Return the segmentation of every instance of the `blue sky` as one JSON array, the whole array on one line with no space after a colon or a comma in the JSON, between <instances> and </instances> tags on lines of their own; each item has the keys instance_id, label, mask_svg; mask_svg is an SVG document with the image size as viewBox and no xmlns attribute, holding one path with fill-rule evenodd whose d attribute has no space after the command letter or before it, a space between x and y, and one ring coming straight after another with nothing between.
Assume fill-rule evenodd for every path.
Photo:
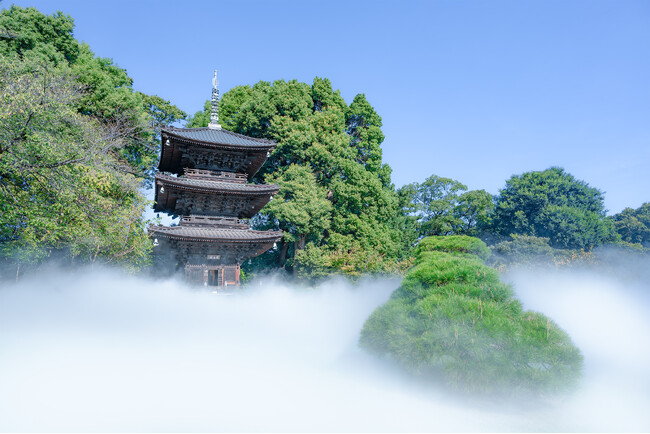
<instances>
[{"instance_id":1,"label":"blue sky","mask_svg":"<svg viewBox=\"0 0 650 434\"><path fill-rule=\"evenodd\" d=\"M59 10L75 18L75 37L88 43L98 56L111 57L133 77L135 89L166 98L187 112L196 112L210 96L212 70L218 68L222 93L236 85L293 78L310 83L315 76L329 78L349 104L356 93L364 93L384 120L384 160L392 167L395 186L422 181L431 174L453 178L473 188L497 193L511 175L558 166L605 192L605 205L612 213L650 201L650 2L625 0L539 0L325 1L150 1L24 0L12 4L35 7L47 14ZM1 5L6 8L13 2L5 0Z\"/></svg>"}]
</instances>

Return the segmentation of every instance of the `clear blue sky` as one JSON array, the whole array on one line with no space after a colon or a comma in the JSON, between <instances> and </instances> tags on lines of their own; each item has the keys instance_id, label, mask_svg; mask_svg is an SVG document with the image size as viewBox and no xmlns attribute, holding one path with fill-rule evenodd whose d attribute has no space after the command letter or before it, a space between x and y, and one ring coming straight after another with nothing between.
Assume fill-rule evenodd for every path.
<instances>
[{"instance_id":1,"label":"clear blue sky","mask_svg":"<svg viewBox=\"0 0 650 434\"><path fill-rule=\"evenodd\" d=\"M75 37L88 43L98 56L111 57L133 77L136 89L168 99L188 113L196 112L210 96L212 69L219 69L221 92L240 84L295 78L310 83L315 76L328 77L349 103L356 93L364 93L384 120L384 160L392 167L395 186L422 181L431 174L457 179L473 189L482 188L496 194L511 175L558 166L605 192L606 206L612 213L650 201L650 1L612 0L545 0L317 1L248 0L156 1L20 0L12 3L22 6L34 6L46 14L59 10L75 18ZM13 2L6 0L1 5L6 8Z\"/></svg>"}]
</instances>

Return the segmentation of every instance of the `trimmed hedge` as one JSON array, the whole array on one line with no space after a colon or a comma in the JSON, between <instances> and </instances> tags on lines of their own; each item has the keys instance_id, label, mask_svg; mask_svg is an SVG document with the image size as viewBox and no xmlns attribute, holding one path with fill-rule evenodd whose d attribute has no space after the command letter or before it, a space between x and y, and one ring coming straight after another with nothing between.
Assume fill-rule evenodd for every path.
<instances>
[{"instance_id":1,"label":"trimmed hedge","mask_svg":"<svg viewBox=\"0 0 650 434\"><path fill-rule=\"evenodd\" d=\"M491 252L481 240L467 236L429 237L421 241L416 251L416 263L387 303L377 309L367 320L361 332L360 345L373 353L391 357L413 374L442 383L455 390L488 395L547 395L569 389L577 383L582 367L582 356L564 331L542 314L523 310L520 302L513 297L512 289L500 281L498 273L482 263Z\"/></svg>"}]
</instances>

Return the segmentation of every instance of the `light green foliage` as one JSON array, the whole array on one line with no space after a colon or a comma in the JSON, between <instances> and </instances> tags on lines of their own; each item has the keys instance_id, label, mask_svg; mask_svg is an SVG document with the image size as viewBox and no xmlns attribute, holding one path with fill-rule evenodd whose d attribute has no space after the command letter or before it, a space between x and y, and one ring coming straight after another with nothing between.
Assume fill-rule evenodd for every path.
<instances>
[{"instance_id":1,"label":"light green foliage","mask_svg":"<svg viewBox=\"0 0 650 434\"><path fill-rule=\"evenodd\" d=\"M211 104L209 100L204 103L204 109L200 111L197 111L194 115L190 115L187 119L185 127L188 128L196 128L207 127L210 121L210 116Z\"/></svg>"},{"instance_id":2,"label":"light green foliage","mask_svg":"<svg viewBox=\"0 0 650 434\"><path fill-rule=\"evenodd\" d=\"M376 250L360 248L351 240L346 237L342 242L336 244L344 247L333 249L326 245L320 246L313 244L308 244L306 248L297 252L294 266L297 276L306 279L315 279L331 275L333 270L351 277L359 277L370 274L396 274L403 275L413 262L413 258L407 257L402 259L386 258L385 255ZM336 239L339 235L333 234Z\"/></svg>"},{"instance_id":3,"label":"light green foliage","mask_svg":"<svg viewBox=\"0 0 650 434\"><path fill-rule=\"evenodd\" d=\"M480 239L467 236L454 236L450 237L429 237L422 240L418 245L415 253L420 254L424 252L438 251L455 254L468 254L478 256L481 260L485 260L490 256L491 252L489 248Z\"/></svg>"},{"instance_id":4,"label":"light green foliage","mask_svg":"<svg viewBox=\"0 0 650 434\"><path fill-rule=\"evenodd\" d=\"M636 244L640 244L646 248L650 248L650 203L645 203L636 210L630 208L626 208L619 213L613 216L614 227L624 242Z\"/></svg>"},{"instance_id":5,"label":"light green foliage","mask_svg":"<svg viewBox=\"0 0 650 434\"><path fill-rule=\"evenodd\" d=\"M35 262L54 253L72 260L117 262L129 267L137 267L147 262L151 246L144 230L143 211L148 204L138 190L153 173L159 145L157 137L162 124L184 118L185 114L163 99L133 91L131 78L110 59L96 57L88 45L79 43L73 36L73 20L65 14L44 15L35 9L13 6L0 12L0 96L2 100L0 123L0 256L19 262Z\"/></svg>"},{"instance_id":6,"label":"light green foliage","mask_svg":"<svg viewBox=\"0 0 650 434\"><path fill-rule=\"evenodd\" d=\"M271 221L288 232L286 240L297 243L291 248L284 244L276 253L276 261L264 260L265 265L274 262L286 268L295 267L301 277L313 277L335 272L356 276L363 272L388 272L401 268L404 238L398 229L398 199L390 182L390 168L381 162L381 119L363 95L357 95L349 107L327 79L315 78L312 85L295 81L260 82L252 86L238 86L225 93L220 102L220 122L226 129L250 136L273 139L279 144L255 178L255 182L278 182L282 188L299 189L304 195L295 195L285 206L272 202L262 212L272 220L259 219L263 227L268 227ZM194 115L189 126L202 126L208 118L210 106L206 104L204 111ZM308 208L304 214L294 208L299 203ZM304 223L304 216L310 216L315 212L319 217Z\"/></svg>"},{"instance_id":7,"label":"light green foliage","mask_svg":"<svg viewBox=\"0 0 650 434\"><path fill-rule=\"evenodd\" d=\"M615 241L616 236L612 222L606 218L602 192L575 178L560 168L552 168L539 172L529 172L511 177L506 183L506 187L498 194L492 229L499 235L521 234L549 238L551 247L569 249L588 249L606 242Z\"/></svg>"},{"instance_id":8,"label":"light green foliage","mask_svg":"<svg viewBox=\"0 0 650 434\"><path fill-rule=\"evenodd\" d=\"M500 282L498 273L483 264L482 258L489 256L489 250L481 240L465 236L427 237L418 245L416 262L390 300L371 315L362 329L360 342L363 347L376 354L389 356L411 373L428 381L441 383L454 390L488 396L546 395L569 389L575 385L582 367L582 356L565 332L542 314L523 310L520 303L514 297L510 287Z\"/></svg>"},{"instance_id":9,"label":"light green foliage","mask_svg":"<svg viewBox=\"0 0 650 434\"><path fill-rule=\"evenodd\" d=\"M475 235L480 228L487 226L490 219L490 214L494 207L491 195L483 190L466 191L467 187L463 184L452 179L432 175L422 183L412 183L401 188L398 192L403 211L407 216L411 216L410 230L415 231L415 239L426 236L460 234Z\"/></svg>"},{"instance_id":10,"label":"light green foliage","mask_svg":"<svg viewBox=\"0 0 650 434\"><path fill-rule=\"evenodd\" d=\"M147 175L147 180L151 180L155 171L155 164L158 159L159 149L161 141L161 131L163 127L176 123L187 118L187 114L172 104L167 100L155 95L148 95L137 91L137 93L144 107L149 119L149 124L145 134L148 139L148 143L144 148L140 147L132 148L128 150L136 157L132 160L141 160L139 164L141 168Z\"/></svg>"},{"instance_id":11,"label":"light green foliage","mask_svg":"<svg viewBox=\"0 0 650 434\"><path fill-rule=\"evenodd\" d=\"M151 180L157 160L159 143L157 135L161 122L175 121L185 118L185 114L164 99L135 92L132 87L132 80L124 70L115 65L112 59L96 57L88 45L77 41L73 35L74 22L71 17L58 12L51 16L45 15L34 8L11 7L0 12L0 31L9 36L0 38L0 53L7 58L34 62L45 68L56 68L71 74L81 86L82 91L73 102L79 113L92 117L113 131L119 128L119 133L124 139L114 152L129 165L132 174Z\"/></svg>"},{"instance_id":12,"label":"light green foliage","mask_svg":"<svg viewBox=\"0 0 650 434\"><path fill-rule=\"evenodd\" d=\"M151 245L143 229L142 214L148 203L138 191L139 184L135 176L115 170L120 165L114 156L115 149L121 147L123 137L91 118L78 114L75 104L81 89L72 77L55 69L47 70L30 61L1 61L0 65L0 241L0 255L17 261L33 261L48 256L52 250L66 250L71 257L77 257L84 261L94 262L98 257L108 261L137 265L146 262Z\"/></svg>"}]
</instances>

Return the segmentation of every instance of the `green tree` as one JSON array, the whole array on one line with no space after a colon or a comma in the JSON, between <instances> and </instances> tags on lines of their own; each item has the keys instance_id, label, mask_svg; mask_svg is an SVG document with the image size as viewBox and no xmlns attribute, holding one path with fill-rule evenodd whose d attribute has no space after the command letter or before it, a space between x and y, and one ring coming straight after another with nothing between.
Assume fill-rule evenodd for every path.
<instances>
[{"instance_id":1,"label":"green tree","mask_svg":"<svg viewBox=\"0 0 650 434\"><path fill-rule=\"evenodd\" d=\"M491 212L494 206L491 195L483 190L466 191L467 187L463 184L452 179L432 175L422 183L414 183L403 186L399 191L403 212L414 219L418 238L435 235L467 234L476 235L480 225L485 226L489 220Z\"/></svg>"},{"instance_id":2,"label":"green tree","mask_svg":"<svg viewBox=\"0 0 650 434\"><path fill-rule=\"evenodd\" d=\"M9 8L0 12L0 32L5 36L0 39L0 53L3 57L14 58L22 58L27 55L56 64L73 64L79 55L79 45L73 35L74 22L71 16L58 12L48 17L32 7L24 9L13 5Z\"/></svg>"},{"instance_id":3,"label":"green tree","mask_svg":"<svg viewBox=\"0 0 650 434\"><path fill-rule=\"evenodd\" d=\"M472 190L461 194L458 198L458 202L453 211L455 217L460 223L455 230L455 234L463 234L475 236L483 229L488 227L491 223L491 216L494 209L494 205L493 196L484 190Z\"/></svg>"},{"instance_id":4,"label":"green tree","mask_svg":"<svg viewBox=\"0 0 650 434\"><path fill-rule=\"evenodd\" d=\"M645 247L650 247L650 203L645 203L637 209L627 208L612 217L616 231L624 242L639 244Z\"/></svg>"},{"instance_id":5,"label":"green tree","mask_svg":"<svg viewBox=\"0 0 650 434\"><path fill-rule=\"evenodd\" d=\"M363 95L358 95L349 107L327 79L316 77L311 85L294 80L288 81L260 82L252 86L238 86L225 93L220 102L220 122L226 129L242 134L274 140L279 144L255 178L254 183L274 178L283 187L285 170L293 165L301 166L310 172L317 186L331 206L327 224L317 224L324 229L322 237L306 236L304 250L301 243L297 244L294 265L299 266L301 276L310 276L311 270L317 273L341 272L356 275L361 267L372 262L378 264L376 270L393 269L403 250L404 239L398 229L397 196L390 181L390 168L381 162L381 119ZM206 104L203 111L195 114L187 125L203 126L208 118L210 106ZM277 252L279 263L284 259L282 252ZM287 223L291 219L277 219ZM376 254L376 262L369 258ZM345 262L354 266L340 265Z\"/></svg>"},{"instance_id":6,"label":"green tree","mask_svg":"<svg viewBox=\"0 0 650 434\"><path fill-rule=\"evenodd\" d=\"M131 78L110 59L96 57L88 45L79 43L73 36L74 23L72 18L59 12L49 16L35 9L13 6L0 12L0 96L2 103L0 116L0 256L19 262L35 262L57 251L69 259L93 262L98 259L136 267L146 263L151 246L144 230L143 212L148 203L138 190L152 174L156 162L159 143L156 138L162 124L182 119L185 115L166 100L133 91Z\"/></svg>"},{"instance_id":7,"label":"green tree","mask_svg":"<svg viewBox=\"0 0 650 434\"><path fill-rule=\"evenodd\" d=\"M78 114L76 102L82 91L74 77L55 68L47 69L32 61L2 60L0 64L0 230L0 255L11 259L17 264L34 261L49 256L52 251L65 251L70 257L93 263L98 258L131 266L146 263L151 245L144 231L143 212L148 203L138 190L139 182L133 175L118 170L120 165L113 151L121 146L124 139L119 125L107 126L90 117Z\"/></svg>"},{"instance_id":8,"label":"green tree","mask_svg":"<svg viewBox=\"0 0 650 434\"><path fill-rule=\"evenodd\" d=\"M176 123L187 118L187 114L172 104L167 100L155 95L149 95L139 92L137 92L150 119L149 128L146 135L150 138L146 153L152 156L158 156L160 150L161 136L161 131L163 127ZM155 166L148 162L142 162L143 169L150 179L154 176Z\"/></svg>"},{"instance_id":9,"label":"green tree","mask_svg":"<svg viewBox=\"0 0 650 434\"><path fill-rule=\"evenodd\" d=\"M541 172L529 172L511 177L497 197L492 227L495 233L502 235L518 234L549 238L551 247L560 248L586 249L617 239L611 220L607 219L602 192L575 178L560 168L551 168Z\"/></svg>"},{"instance_id":10,"label":"green tree","mask_svg":"<svg viewBox=\"0 0 650 434\"><path fill-rule=\"evenodd\" d=\"M382 164L382 151L380 146L385 137L381 130L382 122L381 118L374 109L368 102L364 94L358 94L354 99L346 113L346 124L347 132L351 137L351 144L354 153L353 157L355 161L364 165L370 172L377 173L385 186L390 185L390 180L391 168L386 164Z\"/></svg>"},{"instance_id":11,"label":"green tree","mask_svg":"<svg viewBox=\"0 0 650 434\"><path fill-rule=\"evenodd\" d=\"M204 103L204 109L200 111L197 111L194 115L190 115L187 119L185 127L188 128L196 128L207 127L210 121L211 102L209 100Z\"/></svg>"},{"instance_id":12,"label":"green tree","mask_svg":"<svg viewBox=\"0 0 650 434\"><path fill-rule=\"evenodd\" d=\"M33 61L47 68L62 68L70 73L81 86L81 94L73 101L79 113L92 117L110 129L119 124L124 141L114 151L126 163L134 175L150 180L156 164L160 144L156 139L158 125L156 119L179 120L185 117L184 113L163 99L134 91L132 87L132 80L123 69L114 64L113 59L96 57L87 44L78 42L73 36L74 22L70 16L58 12L50 16L43 14L36 9L13 6L0 12L0 29L12 37L0 38L0 52L4 58Z\"/></svg>"},{"instance_id":13,"label":"green tree","mask_svg":"<svg viewBox=\"0 0 650 434\"><path fill-rule=\"evenodd\" d=\"M320 241L323 237L324 231L330 228L332 204L326 199L327 191L323 188L318 186L312 172L306 166L292 165L284 170L269 174L266 179L268 184L276 183L281 186L279 191L271 202L264 207L262 215L271 221L274 229L281 229L284 233L283 240L281 244L279 261L282 265L286 262L289 243L293 243L294 252L304 249L307 240Z\"/></svg>"}]
</instances>

